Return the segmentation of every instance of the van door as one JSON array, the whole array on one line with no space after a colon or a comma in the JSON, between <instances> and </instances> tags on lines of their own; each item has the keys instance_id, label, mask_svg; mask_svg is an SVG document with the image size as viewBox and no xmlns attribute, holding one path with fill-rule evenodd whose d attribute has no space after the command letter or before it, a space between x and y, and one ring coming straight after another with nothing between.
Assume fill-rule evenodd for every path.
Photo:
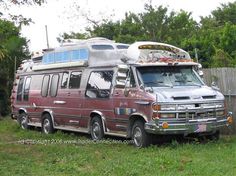
<instances>
[{"instance_id":1,"label":"van door","mask_svg":"<svg viewBox=\"0 0 236 176\"><path fill-rule=\"evenodd\" d=\"M85 95L83 106L82 117L87 117L83 120L85 120L85 124L89 122L91 112L101 113L106 124L106 128L110 130L114 130L114 120L113 101L111 97L111 93L113 76L114 71L110 69L111 70L107 69L106 70L102 69L104 70L95 70L90 72L90 75L86 86Z\"/></svg>"},{"instance_id":2,"label":"van door","mask_svg":"<svg viewBox=\"0 0 236 176\"><path fill-rule=\"evenodd\" d=\"M71 71L71 73L67 72L63 72L62 75L61 81L59 86L57 98L54 102L55 103L57 107L56 114L55 122L56 121L58 125L63 126L71 127L73 128L77 128L80 126L81 110L81 98L80 83L82 71Z\"/></svg>"},{"instance_id":3,"label":"van door","mask_svg":"<svg viewBox=\"0 0 236 176\"><path fill-rule=\"evenodd\" d=\"M118 87L114 88L113 97L112 96L113 101L115 117L115 129L116 131L120 131L127 132L129 120L129 118L131 114L136 112L137 111L136 108L135 99L137 99L137 94L138 90L136 84L137 86L135 79L132 69L131 68L127 74L126 84L125 88L120 88Z\"/></svg>"}]
</instances>

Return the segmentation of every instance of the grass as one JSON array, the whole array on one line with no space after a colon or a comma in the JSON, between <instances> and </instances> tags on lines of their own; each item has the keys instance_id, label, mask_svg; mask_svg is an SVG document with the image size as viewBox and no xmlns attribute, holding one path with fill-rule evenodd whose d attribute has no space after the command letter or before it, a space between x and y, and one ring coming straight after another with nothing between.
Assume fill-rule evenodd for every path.
<instances>
[{"instance_id":1,"label":"grass","mask_svg":"<svg viewBox=\"0 0 236 176\"><path fill-rule=\"evenodd\" d=\"M8 175L62 175L152 175L191 175L218 176L223 175L232 176L236 175L236 136L225 136L216 142L210 141L206 143L191 142L183 143L174 142L170 143L166 143L159 145L154 145L148 148L140 149L135 148L131 145L117 139L108 139L104 141L96 143L92 142L87 135L68 133L64 133L60 131L52 135L44 135L38 130L23 130L13 121L9 118L0 121L0 170L1 176Z\"/></svg>"}]
</instances>

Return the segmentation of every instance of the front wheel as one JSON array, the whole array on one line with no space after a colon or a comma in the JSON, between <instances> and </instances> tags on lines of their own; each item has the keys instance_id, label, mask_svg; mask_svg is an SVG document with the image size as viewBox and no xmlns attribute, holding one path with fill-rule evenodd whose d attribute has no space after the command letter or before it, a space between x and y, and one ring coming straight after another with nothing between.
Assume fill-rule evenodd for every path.
<instances>
[{"instance_id":1,"label":"front wheel","mask_svg":"<svg viewBox=\"0 0 236 176\"><path fill-rule=\"evenodd\" d=\"M144 123L141 121L139 120L135 122L132 128L132 139L135 146L139 148L148 147L151 143L151 138L150 134L146 133L146 132L144 128Z\"/></svg>"},{"instance_id":2,"label":"front wheel","mask_svg":"<svg viewBox=\"0 0 236 176\"><path fill-rule=\"evenodd\" d=\"M45 114L44 116L43 114L42 127L42 132L46 134L50 134L54 132L54 130L52 120L50 115L49 114Z\"/></svg>"},{"instance_id":3,"label":"front wheel","mask_svg":"<svg viewBox=\"0 0 236 176\"><path fill-rule=\"evenodd\" d=\"M210 140L216 141L219 140L220 136L220 131L218 130L212 134L206 136L207 139Z\"/></svg>"},{"instance_id":4,"label":"front wheel","mask_svg":"<svg viewBox=\"0 0 236 176\"><path fill-rule=\"evenodd\" d=\"M102 123L101 118L97 117L95 117L92 119L91 126L91 136L93 140L101 140L104 136L104 132Z\"/></svg>"}]
</instances>

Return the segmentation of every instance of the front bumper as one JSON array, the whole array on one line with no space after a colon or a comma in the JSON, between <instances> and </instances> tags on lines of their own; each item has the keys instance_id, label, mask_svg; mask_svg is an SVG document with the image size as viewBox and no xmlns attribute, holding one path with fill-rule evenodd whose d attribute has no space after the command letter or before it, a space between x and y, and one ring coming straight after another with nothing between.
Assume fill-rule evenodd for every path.
<instances>
[{"instance_id":1,"label":"front bumper","mask_svg":"<svg viewBox=\"0 0 236 176\"><path fill-rule=\"evenodd\" d=\"M225 117L208 118L200 119L169 119L158 119L145 123L145 129L148 133L159 134L182 134L186 135L194 133L214 132L222 127L229 126L232 122L232 114L230 114ZM231 118L231 122L230 122L229 118Z\"/></svg>"}]
</instances>

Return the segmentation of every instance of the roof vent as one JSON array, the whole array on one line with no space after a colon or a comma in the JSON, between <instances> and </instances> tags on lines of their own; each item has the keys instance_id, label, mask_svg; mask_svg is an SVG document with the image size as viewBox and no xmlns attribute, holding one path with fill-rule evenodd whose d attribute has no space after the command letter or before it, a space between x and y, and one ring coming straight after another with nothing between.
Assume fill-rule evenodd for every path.
<instances>
[{"instance_id":1,"label":"roof vent","mask_svg":"<svg viewBox=\"0 0 236 176\"><path fill-rule=\"evenodd\" d=\"M188 96L183 96L181 97L173 97L174 100L187 100L191 98Z\"/></svg>"}]
</instances>

